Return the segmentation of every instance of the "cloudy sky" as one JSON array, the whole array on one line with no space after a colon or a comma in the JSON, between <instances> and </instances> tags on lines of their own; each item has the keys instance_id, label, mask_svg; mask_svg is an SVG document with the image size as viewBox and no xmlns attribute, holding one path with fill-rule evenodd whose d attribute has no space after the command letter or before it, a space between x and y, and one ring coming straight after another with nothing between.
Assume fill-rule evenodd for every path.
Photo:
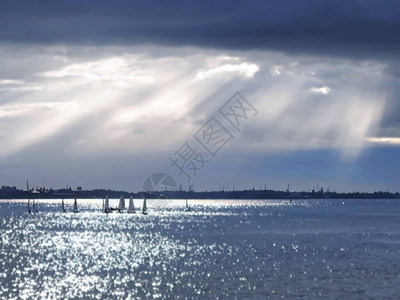
<instances>
[{"instance_id":1,"label":"cloudy sky","mask_svg":"<svg viewBox=\"0 0 400 300\"><path fill-rule=\"evenodd\" d=\"M289 182L293 190L308 190L318 186L338 191L365 191L384 190L399 191L400 133L400 3L396 1L348 1L339 6L337 1L282 1L271 3L264 1L202 1L144 1L140 3L125 1L5 1L0 6L0 184L24 187L28 177L32 186L71 187L124 189L130 191L140 190L147 176L158 171L169 173L185 188L192 183L197 190L206 189L264 187L284 190ZM234 137L213 157L209 156L193 136L214 115ZM236 131L217 112L238 90L258 112L241 123L240 132ZM191 183L170 161L186 142L209 162L191 178Z\"/></svg>"}]
</instances>

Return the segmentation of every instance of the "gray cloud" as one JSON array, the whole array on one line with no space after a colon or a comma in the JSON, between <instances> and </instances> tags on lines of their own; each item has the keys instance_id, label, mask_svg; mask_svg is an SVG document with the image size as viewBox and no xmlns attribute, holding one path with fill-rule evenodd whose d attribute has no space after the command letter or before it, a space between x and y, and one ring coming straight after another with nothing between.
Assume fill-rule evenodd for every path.
<instances>
[{"instance_id":1,"label":"gray cloud","mask_svg":"<svg viewBox=\"0 0 400 300\"><path fill-rule=\"evenodd\" d=\"M121 44L138 44L190 45L205 47L233 49L269 49L293 53L313 53L335 55L349 55L353 57L386 56L396 56L400 49L400 41L398 37L400 22L398 15L400 3L396 1L348 1L341 3L334 1L290 1L286 0L277 2L257 1L248 2L238 1L205 1L200 2L186 1L153 1L131 2L119 0L113 1L19 1L7 0L0 3L0 40L6 42L26 43Z\"/></svg>"}]
</instances>

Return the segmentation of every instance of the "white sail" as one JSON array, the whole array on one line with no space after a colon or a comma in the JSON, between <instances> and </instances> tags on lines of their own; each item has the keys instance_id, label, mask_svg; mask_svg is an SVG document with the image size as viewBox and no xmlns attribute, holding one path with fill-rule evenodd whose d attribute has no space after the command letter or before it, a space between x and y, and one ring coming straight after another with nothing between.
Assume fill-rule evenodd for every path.
<instances>
[{"instance_id":1,"label":"white sail","mask_svg":"<svg viewBox=\"0 0 400 300\"><path fill-rule=\"evenodd\" d=\"M62 212L66 212L64 204L64 199L62 199L62 203L61 208L62 208Z\"/></svg>"},{"instance_id":2,"label":"white sail","mask_svg":"<svg viewBox=\"0 0 400 300\"><path fill-rule=\"evenodd\" d=\"M125 200L123 196L121 196L120 199L118 207L119 212L120 211L125 210Z\"/></svg>"},{"instance_id":3,"label":"white sail","mask_svg":"<svg viewBox=\"0 0 400 300\"><path fill-rule=\"evenodd\" d=\"M147 211L146 198L144 198L142 209L142 213L145 214L147 214Z\"/></svg>"},{"instance_id":4,"label":"white sail","mask_svg":"<svg viewBox=\"0 0 400 300\"><path fill-rule=\"evenodd\" d=\"M133 198L131 195L129 202L128 212L132 213L132 212L134 213L135 211L133 199Z\"/></svg>"},{"instance_id":5,"label":"white sail","mask_svg":"<svg viewBox=\"0 0 400 300\"><path fill-rule=\"evenodd\" d=\"M75 198L74 202L73 211L75 213L79 212L78 211L77 199Z\"/></svg>"},{"instance_id":6,"label":"white sail","mask_svg":"<svg viewBox=\"0 0 400 300\"><path fill-rule=\"evenodd\" d=\"M104 208L104 212L106 212L106 213L110 211L109 198L107 194L105 201Z\"/></svg>"},{"instance_id":7,"label":"white sail","mask_svg":"<svg viewBox=\"0 0 400 300\"><path fill-rule=\"evenodd\" d=\"M32 210L33 212L37 212L37 210L36 205L34 200L33 199Z\"/></svg>"},{"instance_id":8,"label":"white sail","mask_svg":"<svg viewBox=\"0 0 400 300\"><path fill-rule=\"evenodd\" d=\"M186 204L185 211L190 211L190 208L188 204L188 200L186 198Z\"/></svg>"}]
</instances>

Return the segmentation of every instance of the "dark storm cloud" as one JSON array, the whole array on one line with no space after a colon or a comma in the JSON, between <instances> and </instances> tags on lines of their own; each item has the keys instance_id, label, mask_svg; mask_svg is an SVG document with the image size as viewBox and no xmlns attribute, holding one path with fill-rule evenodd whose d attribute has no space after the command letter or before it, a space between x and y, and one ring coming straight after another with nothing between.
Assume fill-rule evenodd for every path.
<instances>
[{"instance_id":1,"label":"dark storm cloud","mask_svg":"<svg viewBox=\"0 0 400 300\"><path fill-rule=\"evenodd\" d=\"M12 0L0 2L0 40L10 42L55 43L134 44L149 43L173 45L193 45L203 47L238 49L270 49L292 53L344 54L353 56L386 55L396 55L400 48L400 40L398 36L400 25L400 3L395 1L348 1L344 2L330 1L281 1L277 2L255 1L251 2L237 1L204 1L200 2L188 1L151 1L135 2L118 0L114 1L19 1Z\"/></svg>"}]
</instances>

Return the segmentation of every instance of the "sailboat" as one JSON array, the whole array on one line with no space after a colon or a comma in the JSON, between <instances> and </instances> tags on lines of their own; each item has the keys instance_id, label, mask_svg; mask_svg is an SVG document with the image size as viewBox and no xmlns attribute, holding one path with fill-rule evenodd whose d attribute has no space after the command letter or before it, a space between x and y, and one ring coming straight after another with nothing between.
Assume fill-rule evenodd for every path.
<instances>
[{"instance_id":1,"label":"sailboat","mask_svg":"<svg viewBox=\"0 0 400 300\"><path fill-rule=\"evenodd\" d=\"M32 211L32 212L37 213L38 211L34 200L33 198Z\"/></svg>"},{"instance_id":2,"label":"sailboat","mask_svg":"<svg viewBox=\"0 0 400 300\"><path fill-rule=\"evenodd\" d=\"M109 198L107 194L104 205L104 212L107 213L111 212L110 206L109 203Z\"/></svg>"},{"instance_id":3,"label":"sailboat","mask_svg":"<svg viewBox=\"0 0 400 300\"><path fill-rule=\"evenodd\" d=\"M289 188L290 188L290 184L288 184L287 193L289 197L290 200L288 201L292 202L291 194Z\"/></svg>"},{"instance_id":4,"label":"sailboat","mask_svg":"<svg viewBox=\"0 0 400 300\"><path fill-rule=\"evenodd\" d=\"M64 199L62 199L61 208L62 212L65 213L66 212L64 204Z\"/></svg>"},{"instance_id":5,"label":"sailboat","mask_svg":"<svg viewBox=\"0 0 400 300\"><path fill-rule=\"evenodd\" d=\"M123 196L120 196L120 202L119 200L118 210L119 212L123 212L124 209L125 211L125 200Z\"/></svg>"},{"instance_id":6,"label":"sailboat","mask_svg":"<svg viewBox=\"0 0 400 300\"><path fill-rule=\"evenodd\" d=\"M126 212L131 213L135 213L135 209L133 199L133 198L131 195L129 202L128 211Z\"/></svg>"},{"instance_id":7,"label":"sailboat","mask_svg":"<svg viewBox=\"0 0 400 300\"><path fill-rule=\"evenodd\" d=\"M74 213L78 213L79 212L77 203L77 199L75 197L74 202L73 211Z\"/></svg>"},{"instance_id":8,"label":"sailboat","mask_svg":"<svg viewBox=\"0 0 400 300\"><path fill-rule=\"evenodd\" d=\"M30 200L28 197L28 213L31 213L32 211L30 204Z\"/></svg>"},{"instance_id":9,"label":"sailboat","mask_svg":"<svg viewBox=\"0 0 400 300\"><path fill-rule=\"evenodd\" d=\"M142 213L143 215L147 215L148 212L147 211L146 198L144 198L142 209Z\"/></svg>"},{"instance_id":10,"label":"sailboat","mask_svg":"<svg viewBox=\"0 0 400 300\"><path fill-rule=\"evenodd\" d=\"M185 211L187 212L191 211L191 209L189 205L188 206L188 201L186 198L186 202Z\"/></svg>"}]
</instances>

